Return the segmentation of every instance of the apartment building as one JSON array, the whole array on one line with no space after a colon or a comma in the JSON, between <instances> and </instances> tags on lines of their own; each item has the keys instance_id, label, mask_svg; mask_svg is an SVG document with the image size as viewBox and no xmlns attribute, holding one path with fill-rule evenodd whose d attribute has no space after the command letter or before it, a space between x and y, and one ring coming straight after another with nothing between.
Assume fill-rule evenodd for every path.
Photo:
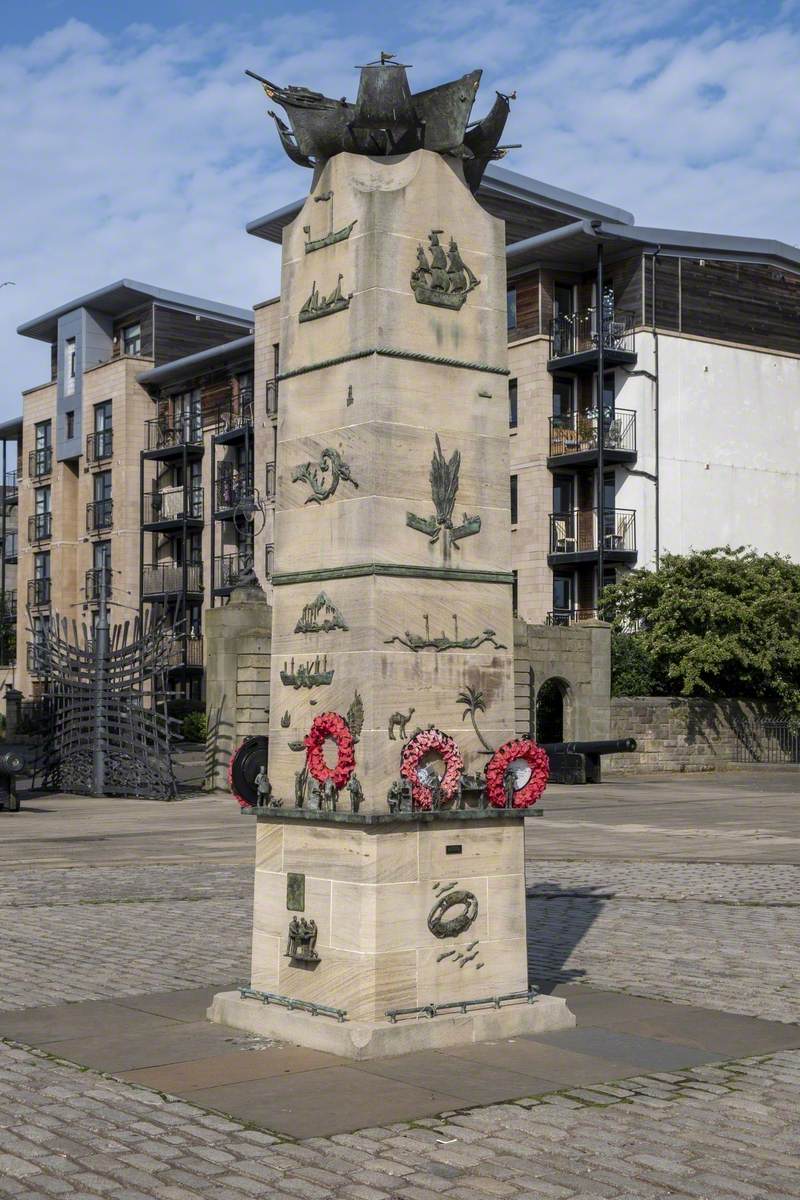
<instances>
[{"instance_id":1,"label":"apartment building","mask_svg":"<svg viewBox=\"0 0 800 1200\"><path fill-rule=\"evenodd\" d=\"M104 579L112 622L131 620L140 610L141 517L140 508L141 455L153 415L153 400L137 378L147 369L252 333L252 312L122 279L21 325L19 332L49 345L50 379L24 392L21 446L22 471L18 481L19 541L17 571L18 612L16 685L26 694L36 694L37 641L44 633L54 613L90 627L96 619L101 586Z\"/></svg>"},{"instance_id":2,"label":"apartment building","mask_svg":"<svg viewBox=\"0 0 800 1200\"><path fill-rule=\"evenodd\" d=\"M510 481L517 612L528 621L566 624L595 616L600 589L632 566L656 567L664 551L684 552L729 542L800 558L800 466L800 249L774 241L637 227L630 212L491 166L477 194L480 204L507 223ZM193 700L203 697L203 617L205 609L225 602L235 581L251 568L269 591L275 540L273 510L278 439L280 298L240 310L122 280L21 326L20 332L50 344L51 380L24 393L21 432L19 591L30 602L34 638L54 610L68 616L95 611L101 564L110 561L112 619L121 620L154 605L187 621L173 671L175 692ZM276 244L301 207L300 200L248 224L250 235ZM34 658L18 656L17 685L29 692ZM29 641L24 601L17 609L18 645Z\"/></svg>"}]
</instances>

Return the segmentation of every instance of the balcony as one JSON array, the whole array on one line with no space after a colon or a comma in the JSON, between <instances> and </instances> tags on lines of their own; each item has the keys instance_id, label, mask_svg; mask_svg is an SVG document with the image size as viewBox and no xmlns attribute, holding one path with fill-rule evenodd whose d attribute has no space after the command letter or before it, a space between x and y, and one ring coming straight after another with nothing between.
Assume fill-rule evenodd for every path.
<instances>
[{"instance_id":1,"label":"balcony","mask_svg":"<svg viewBox=\"0 0 800 1200\"><path fill-rule=\"evenodd\" d=\"M15 470L6 473L2 496L3 501L9 504L15 504L18 500L18 474Z\"/></svg>"},{"instance_id":2,"label":"balcony","mask_svg":"<svg viewBox=\"0 0 800 1200\"><path fill-rule=\"evenodd\" d=\"M12 622L16 620L17 614L17 594L16 590L8 590L0 598L0 619L4 622Z\"/></svg>"},{"instance_id":3,"label":"balcony","mask_svg":"<svg viewBox=\"0 0 800 1200\"><path fill-rule=\"evenodd\" d=\"M598 519L597 508L550 514L550 536L548 562L552 565L568 565L594 561L598 552ZM604 511L603 528L603 552L605 562L634 562L636 557L636 515L634 510L620 509L608 509Z\"/></svg>"},{"instance_id":4,"label":"balcony","mask_svg":"<svg viewBox=\"0 0 800 1200\"><path fill-rule=\"evenodd\" d=\"M247 431L252 430L253 422L253 394L251 389L242 389L236 397L232 397L226 402L218 406L216 413L214 440L219 444L230 444L244 439Z\"/></svg>"},{"instance_id":5,"label":"balcony","mask_svg":"<svg viewBox=\"0 0 800 1200\"><path fill-rule=\"evenodd\" d=\"M146 435L145 442L145 453L148 457L158 459L167 459L183 455L184 449L191 458L202 454L204 449L203 438L203 422L200 414L196 413L178 417L172 420L165 418L150 419L145 422Z\"/></svg>"},{"instance_id":6,"label":"balcony","mask_svg":"<svg viewBox=\"0 0 800 1200\"><path fill-rule=\"evenodd\" d=\"M44 643L34 642L29 642L26 646L26 664L28 672L31 676L40 677L45 674L45 666L46 652Z\"/></svg>"},{"instance_id":7,"label":"balcony","mask_svg":"<svg viewBox=\"0 0 800 1200\"><path fill-rule=\"evenodd\" d=\"M109 563L103 572L102 568L93 568L86 571L85 578L85 597L87 602L92 603L99 601L103 584L103 574L105 574L105 595L108 600L112 595L112 571Z\"/></svg>"},{"instance_id":8,"label":"balcony","mask_svg":"<svg viewBox=\"0 0 800 1200\"><path fill-rule=\"evenodd\" d=\"M18 532L15 530L6 532L5 539L4 556L7 564L16 563L18 559Z\"/></svg>"},{"instance_id":9,"label":"balcony","mask_svg":"<svg viewBox=\"0 0 800 1200\"><path fill-rule=\"evenodd\" d=\"M89 465L106 460L111 458L113 453L113 430L111 427L87 435L86 446L86 458Z\"/></svg>"},{"instance_id":10,"label":"balcony","mask_svg":"<svg viewBox=\"0 0 800 1200\"><path fill-rule=\"evenodd\" d=\"M87 503L86 510L86 526L87 532L92 533L110 529L113 523L113 501L110 497Z\"/></svg>"},{"instance_id":11,"label":"balcony","mask_svg":"<svg viewBox=\"0 0 800 1200\"><path fill-rule=\"evenodd\" d=\"M550 626L567 626L584 622L597 620L597 612L595 608L583 609L572 608L574 609L556 609L549 612L546 618L546 624Z\"/></svg>"},{"instance_id":12,"label":"balcony","mask_svg":"<svg viewBox=\"0 0 800 1200\"><path fill-rule=\"evenodd\" d=\"M215 515L219 518L224 518L230 515L233 509L244 500L249 500L253 498L254 490L253 474L251 470L232 470L226 471L217 478L215 489Z\"/></svg>"},{"instance_id":13,"label":"balcony","mask_svg":"<svg viewBox=\"0 0 800 1200\"><path fill-rule=\"evenodd\" d=\"M52 447L41 447L29 451L28 470L28 474L31 479L37 479L50 474L52 469Z\"/></svg>"},{"instance_id":14,"label":"balcony","mask_svg":"<svg viewBox=\"0 0 800 1200\"><path fill-rule=\"evenodd\" d=\"M201 593L203 589L203 563L189 563L185 565L170 561L143 566L142 593L144 597L161 597L165 595L184 593L184 569L186 573L185 593Z\"/></svg>"},{"instance_id":15,"label":"balcony","mask_svg":"<svg viewBox=\"0 0 800 1200\"><path fill-rule=\"evenodd\" d=\"M51 538L52 534L52 512L43 512L31 515L28 519L28 539L30 543L34 543Z\"/></svg>"},{"instance_id":16,"label":"balcony","mask_svg":"<svg viewBox=\"0 0 800 1200\"><path fill-rule=\"evenodd\" d=\"M271 419L276 420L278 411L278 381L277 376L266 380L265 388L266 412Z\"/></svg>"},{"instance_id":17,"label":"balcony","mask_svg":"<svg viewBox=\"0 0 800 1200\"><path fill-rule=\"evenodd\" d=\"M144 527L151 529L183 526L184 522L194 525L202 524L203 518L204 498L202 485L190 487L176 486L144 493L142 519Z\"/></svg>"},{"instance_id":18,"label":"balcony","mask_svg":"<svg viewBox=\"0 0 800 1200\"><path fill-rule=\"evenodd\" d=\"M561 314L550 321L549 370L586 370L591 371L595 369L599 344L597 308L593 307L582 311ZM634 312L612 309L605 312L603 347L606 367L636 362L634 323Z\"/></svg>"},{"instance_id":19,"label":"balcony","mask_svg":"<svg viewBox=\"0 0 800 1200\"><path fill-rule=\"evenodd\" d=\"M244 573L252 568L253 562L252 556L248 554L231 553L214 557L214 593L218 595L228 595L237 584Z\"/></svg>"},{"instance_id":20,"label":"balcony","mask_svg":"<svg viewBox=\"0 0 800 1200\"><path fill-rule=\"evenodd\" d=\"M46 606L51 603L51 578L35 578L28 581L27 592L28 600L28 604L30 608Z\"/></svg>"},{"instance_id":21,"label":"balcony","mask_svg":"<svg viewBox=\"0 0 800 1200\"><path fill-rule=\"evenodd\" d=\"M192 635L176 639L168 653L168 663L169 669L204 669L204 643L202 637Z\"/></svg>"},{"instance_id":22,"label":"balcony","mask_svg":"<svg viewBox=\"0 0 800 1200\"><path fill-rule=\"evenodd\" d=\"M550 417L549 457L547 466L555 466L560 469L567 466L593 465L597 459L599 440L599 420L596 410L582 414L572 414ZM617 409L612 413L607 411L603 423L603 449L605 461L609 463L635 461L637 453L636 446L636 412L629 410Z\"/></svg>"}]
</instances>

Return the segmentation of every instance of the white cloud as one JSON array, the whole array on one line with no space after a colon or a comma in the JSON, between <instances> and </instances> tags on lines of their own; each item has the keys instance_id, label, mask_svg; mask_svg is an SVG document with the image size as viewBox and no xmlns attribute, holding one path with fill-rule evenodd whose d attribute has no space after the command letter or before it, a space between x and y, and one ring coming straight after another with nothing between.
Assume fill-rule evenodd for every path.
<instances>
[{"instance_id":1,"label":"white cloud","mask_svg":"<svg viewBox=\"0 0 800 1200\"><path fill-rule=\"evenodd\" d=\"M385 41L384 14L376 8L375 18L350 35L334 10L307 10L244 29L228 23L161 30L140 23L110 37L74 19L25 46L0 48L0 174L4 181L4 219L0 224L0 279L14 279L17 287L0 289L0 346L4 367L3 416L18 410L18 389L40 382L47 372L47 350L13 333L17 323L124 275L244 306L275 293L278 283L278 250L243 234L244 223L304 192L310 177L283 158L258 86L242 75L246 65L281 82L307 83L335 95L355 92L354 64L368 60ZM515 170L631 208L640 222L798 241L800 91L796 84L800 45L796 3L784 3L759 23L726 6L675 0L557 4L552 0L444 3L409 6L391 39L420 87L480 65L486 69L479 109L489 106L493 87L519 90L506 139L525 143L506 163Z\"/></svg>"}]
</instances>

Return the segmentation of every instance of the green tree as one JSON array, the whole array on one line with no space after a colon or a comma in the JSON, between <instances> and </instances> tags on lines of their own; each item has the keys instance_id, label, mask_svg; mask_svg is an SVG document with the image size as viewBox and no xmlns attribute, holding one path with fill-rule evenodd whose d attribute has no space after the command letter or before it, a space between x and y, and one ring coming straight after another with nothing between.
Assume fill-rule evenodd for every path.
<instances>
[{"instance_id":1,"label":"green tree","mask_svg":"<svg viewBox=\"0 0 800 1200\"><path fill-rule=\"evenodd\" d=\"M663 555L660 571L634 570L603 592L600 614L613 622L616 634L626 634L640 668L650 664L652 689L665 694L754 698L774 703L795 714L800 714L800 565L780 555L759 555L749 548L720 547L685 555Z\"/></svg>"}]
</instances>

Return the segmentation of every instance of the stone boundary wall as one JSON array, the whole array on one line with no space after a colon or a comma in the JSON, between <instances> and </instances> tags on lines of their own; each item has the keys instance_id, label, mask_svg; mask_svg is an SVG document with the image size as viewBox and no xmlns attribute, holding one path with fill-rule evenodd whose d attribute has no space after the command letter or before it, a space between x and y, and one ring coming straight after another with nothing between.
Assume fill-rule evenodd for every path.
<instances>
[{"instance_id":1,"label":"stone boundary wall","mask_svg":"<svg viewBox=\"0 0 800 1200\"><path fill-rule=\"evenodd\" d=\"M634 737L638 744L637 752L603 757L603 770L608 773L695 772L724 769L736 761L737 746L744 744L757 752L763 750L761 722L772 714L768 706L747 700L668 697L616 697L611 700L611 738Z\"/></svg>"}]
</instances>

